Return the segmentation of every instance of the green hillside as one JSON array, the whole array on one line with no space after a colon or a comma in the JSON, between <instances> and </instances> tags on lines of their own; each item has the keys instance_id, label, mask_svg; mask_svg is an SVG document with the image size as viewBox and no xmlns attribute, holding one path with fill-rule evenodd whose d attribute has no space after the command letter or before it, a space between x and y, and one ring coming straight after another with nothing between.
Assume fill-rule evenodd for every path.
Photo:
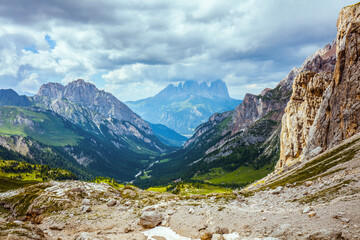
<instances>
[{"instance_id":1,"label":"green hillside","mask_svg":"<svg viewBox=\"0 0 360 240\"><path fill-rule=\"evenodd\" d=\"M57 115L49 111L41 111L37 109L31 109L11 106L0 107L0 135L4 136L15 135L27 137L30 137L35 140L48 145L55 146L75 145L82 137L75 133L67 124L64 120Z\"/></svg>"}]
</instances>

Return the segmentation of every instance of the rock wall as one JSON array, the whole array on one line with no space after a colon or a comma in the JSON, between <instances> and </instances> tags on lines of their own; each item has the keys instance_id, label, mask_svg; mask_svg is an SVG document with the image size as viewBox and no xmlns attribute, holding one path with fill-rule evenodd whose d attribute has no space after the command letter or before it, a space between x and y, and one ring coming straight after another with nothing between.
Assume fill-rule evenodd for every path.
<instances>
[{"instance_id":1,"label":"rock wall","mask_svg":"<svg viewBox=\"0 0 360 240\"><path fill-rule=\"evenodd\" d=\"M327 71L332 69L329 64L323 68L324 73L305 72L301 74L294 80L293 89L293 93L291 100L287 106L282 122L281 145L281 150L280 159L277 165L278 168L311 158L328 149L335 146L345 139L349 138L360 131L360 61L359 57L360 51L360 46L358 42L360 39L360 4L356 4L351 6L343 8L340 14L337 24L338 30L336 42L336 63L333 75ZM332 52L327 53L323 55L325 57Z\"/></svg>"},{"instance_id":2,"label":"rock wall","mask_svg":"<svg viewBox=\"0 0 360 240\"><path fill-rule=\"evenodd\" d=\"M308 71L301 73L295 78L293 86L293 92L290 100L286 107L282 122L280 153L280 159L276 167L282 167L286 163L291 163L298 160L302 156L303 150L307 144L309 132L323 99L323 94L331 81L333 73L327 72L316 73L312 71Z\"/></svg>"},{"instance_id":3,"label":"rock wall","mask_svg":"<svg viewBox=\"0 0 360 240\"><path fill-rule=\"evenodd\" d=\"M337 59L334 77L324 96L324 99L314 123L310 131L309 140L309 144L305 150L305 158L311 157L318 153L335 146L345 139L347 139L359 132L360 132L360 57L360 3L342 9L337 24L338 29L337 38L338 45L336 53Z\"/></svg>"}]
</instances>

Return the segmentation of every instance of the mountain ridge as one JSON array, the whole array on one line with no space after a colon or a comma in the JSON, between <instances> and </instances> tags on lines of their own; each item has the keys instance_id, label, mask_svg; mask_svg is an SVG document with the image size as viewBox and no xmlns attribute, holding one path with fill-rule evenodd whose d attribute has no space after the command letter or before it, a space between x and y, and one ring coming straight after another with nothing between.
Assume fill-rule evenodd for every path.
<instances>
[{"instance_id":1,"label":"mountain ridge","mask_svg":"<svg viewBox=\"0 0 360 240\"><path fill-rule=\"evenodd\" d=\"M146 120L156 124L160 123L176 131L185 136L189 136L193 134L195 128L202 123L207 121L210 116L215 113L232 110L242 101L230 98L225 82L221 80L217 80L212 82L209 87L205 82L199 83L195 81L186 81L183 83L179 83L178 86L171 84L154 96L142 100L125 102L126 104Z\"/></svg>"}]
</instances>

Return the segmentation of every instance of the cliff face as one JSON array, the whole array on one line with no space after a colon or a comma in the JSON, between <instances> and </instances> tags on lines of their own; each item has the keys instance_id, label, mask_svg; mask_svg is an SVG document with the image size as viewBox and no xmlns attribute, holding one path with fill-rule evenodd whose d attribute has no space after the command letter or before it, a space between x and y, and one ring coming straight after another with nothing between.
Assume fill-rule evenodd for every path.
<instances>
[{"instance_id":1,"label":"cliff face","mask_svg":"<svg viewBox=\"0 0 360 240\"><path fill-rule=\"evenodd\" d=\"M281 120L284 108L285 108L290 97L293 83L296 76L303 72L310 71L317 73L322 72L330 72L334 71L336 60L336 53L335 55L336 44L332 43L325 46L324 48L320 49L306 59L300 68L293 68L290 72L287 77L280 82L274 90L266 89L259 95L247 94L244 99L243 103L236 108L234 112L232 135L249 126L262 117L270 113L277 112L278 114L272 115L272 120L277 121Z\"/></svg>"},{"instance_id":2,"label":"cliff face","mask_svg":"<svg viewBox=\"0 0 360 240\"><path fill-rule=\"evenodd\" d=\"M277 165L277 167L281 167L286 163L297 161L301 155L303 150L307 144L310 127L312 126L317 112L323 99L322 97L331 80L332 76L332 72L326 72L316 73L311 71L307 71L300 74L295 78L293 86L293 92L290 100L286 107L282 122L280 153L280 160Z\"/></svg>"},{"instance_id":3,"label":"cliff face","mask_svg":"<svg viewBox=\"0 0 360 240\"><path fill-rule=\"evenodd\" d=\"M282 122L283 127L281 137L281 156L277 166L282 167L286 165L313 157L322 152L337 145L342 141L351 137L360 131L360 61L359 57L360 51L360 46L358 42L360 38L360 4L342 8L337 25L338 29L336 54L337 58L333 76L329 73L319 75L310 72L304 75L299 76L294 82L294 91L291 100L286 108L285 115Z\"/></svg>"}]
</instances>

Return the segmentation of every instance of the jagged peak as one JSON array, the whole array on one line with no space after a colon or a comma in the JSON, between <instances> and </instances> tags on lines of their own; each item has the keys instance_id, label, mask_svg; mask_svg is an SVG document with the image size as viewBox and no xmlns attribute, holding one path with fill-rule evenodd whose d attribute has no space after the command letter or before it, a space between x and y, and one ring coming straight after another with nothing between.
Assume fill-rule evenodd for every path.
<instances>
[{"instance_id":1,"label":"jagged peak","mask_svg":"<svg viewBox=\"0 0 360 240\"><path fill-rule=\"evenodd\" d=\"M219 79L217 79L208 85L205 81L200 83L194 80L190 80L182 82L180 82L177 86L173 84L170 84L155 96L162 97L171 97L175 94L179 94L182 95L186 94L205 97L210 98L215 97L230 98L227 87L225 82Z\"/></svg>"}]
</instances>

